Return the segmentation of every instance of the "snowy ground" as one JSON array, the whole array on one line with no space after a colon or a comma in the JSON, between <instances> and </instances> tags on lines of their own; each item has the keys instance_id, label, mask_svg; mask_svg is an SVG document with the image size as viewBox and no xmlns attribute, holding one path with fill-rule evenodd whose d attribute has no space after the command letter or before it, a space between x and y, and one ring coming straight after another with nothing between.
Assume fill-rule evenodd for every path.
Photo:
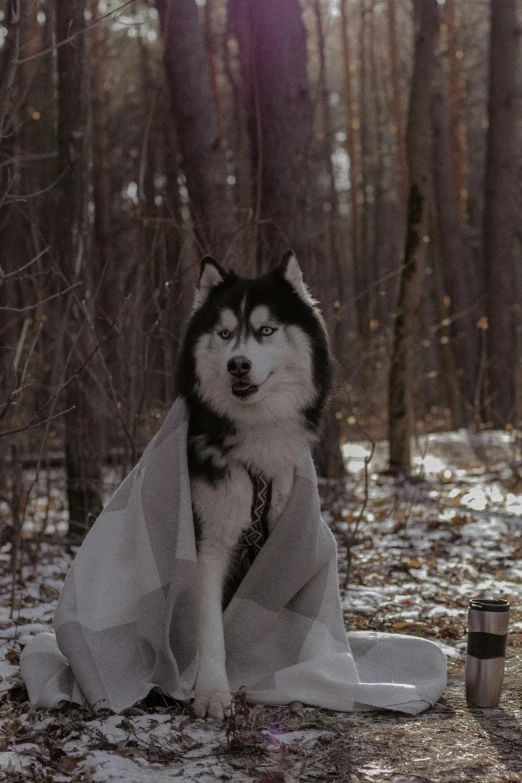
<instances>
[{"instance_id":1,"label":"snowy ground","mask_svg":"<svg viewBox=\"0 0 522 783\"><path fill-rule=\"evenodd\" d=\"M75 551L64 543L35 543L34 534L43 530L56 537L66 526L61 471L42 476L28 508L22 573L13 590L7 551L0 553L0 780L19 781L162 783L166 781L299 781L310 780L363 781L522 781L521 687L522 683L522 481L519 445L513 434L487 433L472 438L461 432L430 436L417 444L416 480L400 484L378 472L385 464L385 449L379 444L369 469L369 497L364 516L360 517L364 492L363 462L370 448L365 443L351 443L345 448L350 475L344 487L321 483L325 516L338 539L340 584L347 629L385 630L423 636L441 644L449 659L450 681L447 693L435 708L417 719L382 713L343 715L315 709L296 710L248 708L238 698L235 717L224 726L195 719L188 708L140 705L124 715L98 716L86 710L35 711L28 704L17 674L19 651L30 635L49 628L58 594ZM470 597L508 598L512 605L504 697L499 710L467 710L463 697L463 670L467 605ZM107 474L107 488L114 488L120 477L113 471ZM346 590L347 546L352 554Z\"/></svg>"}]
</instances>

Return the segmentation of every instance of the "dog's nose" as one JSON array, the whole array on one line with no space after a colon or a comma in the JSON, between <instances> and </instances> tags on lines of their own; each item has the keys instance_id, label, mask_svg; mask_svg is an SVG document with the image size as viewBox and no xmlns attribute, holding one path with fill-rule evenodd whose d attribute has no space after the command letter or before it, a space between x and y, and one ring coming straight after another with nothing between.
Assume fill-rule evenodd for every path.
<instances>
[{"instance_id":1,"label":"dog's nose","mask_svg":"<svg viewBox=\"0 0 522 783\"><path fill-rule=\"evenodd\" d=\"M235 376L240 377L247 374L251 368L251 362L247 358L240 356L231 358L228 362L227 367L229 373Z\"/></svg>"}]
</instances>

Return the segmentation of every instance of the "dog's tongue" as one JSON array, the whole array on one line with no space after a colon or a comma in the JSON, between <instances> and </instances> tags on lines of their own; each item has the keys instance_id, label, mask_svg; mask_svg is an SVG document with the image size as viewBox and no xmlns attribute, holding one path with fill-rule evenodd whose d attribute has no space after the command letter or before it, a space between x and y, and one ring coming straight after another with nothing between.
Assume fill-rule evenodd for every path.
<instances>
[{"instance_id":1,"label":"dog's tongue","mask_svg":"<svg viewBox=\"0 0 522 783\"><path fill-rule=\"evenodd\" d=\"M232 389L235 391L244 391L248 389L252 386L252 384L244 381L237 381L232 385Z\"/></svg>"}]
</instances>

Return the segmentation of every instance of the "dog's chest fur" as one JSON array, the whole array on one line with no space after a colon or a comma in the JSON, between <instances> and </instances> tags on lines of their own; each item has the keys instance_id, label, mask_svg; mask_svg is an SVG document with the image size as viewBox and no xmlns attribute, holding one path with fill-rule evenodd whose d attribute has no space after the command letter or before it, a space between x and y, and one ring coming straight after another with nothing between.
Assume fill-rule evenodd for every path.
<instances>
[{"instance_id":1,"label":"dog's chest fur","mask_svg":"<svg viewBox=\"0 0 522 783\"><path fill-rule=\"evenodd\" d=\"M250 525L253 489L249 473L260 474L272 481L272 497L268 519L271 530L283 511L292 489L295 467L309 450L312 438L300 418L291 419L270 424L251 424L240 427L234 435L229 436L224 447L197 444L200 458L205 454L219 473L219 480L213 481L202 475L192 476L191 481L192 502L199 521L201 539L220 541L227 549L235 546L241 534Z\"/></svg>"}]
</instances>

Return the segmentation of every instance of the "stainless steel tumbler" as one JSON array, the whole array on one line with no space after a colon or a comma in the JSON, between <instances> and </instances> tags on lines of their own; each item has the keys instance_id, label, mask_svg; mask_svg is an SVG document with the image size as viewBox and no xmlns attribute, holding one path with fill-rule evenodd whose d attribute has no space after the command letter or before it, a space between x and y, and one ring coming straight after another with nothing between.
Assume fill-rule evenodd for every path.
<instances>
[{"instance_id":1,"label":"stainless steel tumbler","mask_svg":"<svg viewBox=\"0 0 522 783\"><path fill-rule=\"evenodd\" d=\"M503 679L510 605L506 600L472 599L469 604L467 651L465 670L466 699L468 706L488 708L499 705Z\"/></svg>"}]
</instances>

